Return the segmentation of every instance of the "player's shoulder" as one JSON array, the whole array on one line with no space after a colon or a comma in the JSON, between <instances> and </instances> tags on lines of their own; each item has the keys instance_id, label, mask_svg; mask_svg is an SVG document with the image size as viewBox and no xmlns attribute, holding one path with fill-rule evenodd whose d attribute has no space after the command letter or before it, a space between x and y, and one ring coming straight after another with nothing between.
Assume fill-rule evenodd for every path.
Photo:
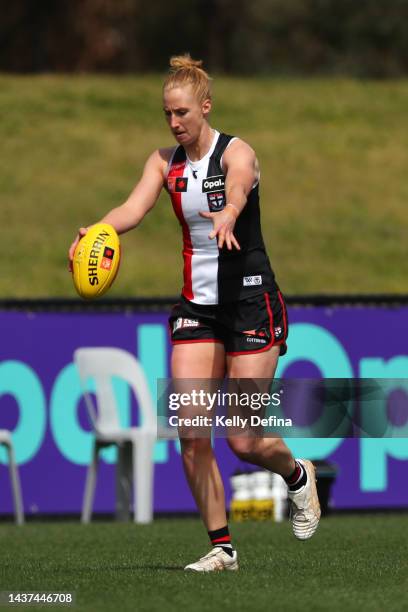
<instances>
[{"instance_id":1,"label":"player's shoulder","mask_svg":"<svg viewBox=\"0 0 408 612\"><path fill-rule=\"evenodd\" d=\"M171 146L173 147L169 147L159 148L153 151L148 158L148 160L154 163L163 164L167 165L173 155L175 150L177 147Z\"/></svg>"},{"instance_id":2,"label":"player's shoulder","mask_svg":"<svg viewBox=\"0 0 408 612\"><path fill-rule=\"evenodd\" d=\"M159 169L164 174L173 155L176 147L166 147L157 149L152 152L148 158L146 164L146 168L154 168Z\"/></svg>"},{"instance_id":3,"label":"player's shoulder","mask_svg":"<svg viewBox=\"0 0 408 612\"><path fill-rule=\"evenodd\" d=\"M178 145L174 146L161 148L157 150L157 153L163 161L164 163L168 164L170 161L176 150Z\"/></svg>"},{"instance_id":4,"label":"player's shoulder","mask_svg":"<svg viewBox=\"0 0 408 612\"><path fill-rule=\"evenodd\" d=\"M225 151L225 155L229 156L230 155L235 155L240 153L251 156L255 156L255 151L248 142L237 136L233 136Z\"/></svg>"},{"instance_id":5,"label":"player's shoulder","mask_svg":"<svg viewBox=\"0 0 408 612\"><path fill-rule=\"evenodd\" d=\"M246 164L252 165L257 163L256 155L254 149L244 140L238 137L234 137L225 150L223 157L223 167L227 170L234 166Z\"/></svg>"}]
</instances>

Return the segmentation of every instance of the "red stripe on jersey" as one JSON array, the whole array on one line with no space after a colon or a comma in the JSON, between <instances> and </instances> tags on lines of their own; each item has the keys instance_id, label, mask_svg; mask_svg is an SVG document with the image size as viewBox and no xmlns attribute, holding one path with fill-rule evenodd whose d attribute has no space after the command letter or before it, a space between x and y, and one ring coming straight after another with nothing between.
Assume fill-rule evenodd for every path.
<instances>
[{"instance_id":1,"label":"red stripe on jersey","mask_svg":"<svg viewBox=\"0 0 408 612\"><path fill-rule=\"evenodd\" d=\"M271 308L270 301L268 293L264 293L264 296L268 313L270 324L271 344L273 345L275 340L274 329L273 317L273 313Z\"/></svg>"},{"instance_id":2,"label":"red stripe on jersey","mask_svg":"<svg viewBox=\"0 0 408 612\"><path fill-rule=\"evenodd\" d=\"M284 333L284 338L288 337L287 336L287 329L286 310L285 305L283 300L282 295L280 291L278 291L278 296L281 306L282 310Z\"/></svg>"},{"instance_id":3,"label":"red stripe on jersey","mask_svg":"<svg viewBox=\"0 0 408 612\"><path fill-rule=\"evenodd\" d=\"M177 192L173 190L170 191L170 195L174 211L182 227L183 239L183 247L184 269L183 273L184 279L184 284L182 293L186 299L191 300L195 297L192 290L192 262L193 248L189 228L182 211L182 192ZM182 177L187 163L185 161L181 163L172 163L167 177L174 180L174 184L177 177Z\"/></svg>"}]
</instances>

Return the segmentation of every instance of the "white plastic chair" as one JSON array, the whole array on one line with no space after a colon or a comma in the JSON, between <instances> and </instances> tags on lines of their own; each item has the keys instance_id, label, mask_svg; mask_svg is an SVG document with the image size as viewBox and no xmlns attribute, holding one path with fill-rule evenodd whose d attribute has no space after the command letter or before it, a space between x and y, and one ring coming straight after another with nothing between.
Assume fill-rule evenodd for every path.
<instances>
[{"instance_id":1,"label":"white plastic chair","mask_svg":"<svg viewBox=\"0 0 408 612\"><path fill-rule=\"evenodd\" d=\"M24 524L24 515L21 488L18 472L11 435L8 430L0 430L0 444L6 447L6 450L8 454L10 479L12 490L14 506L14 511L16 523L20 525Z\"/></svg>"},{"instance_id":2,"label":"white plastic chair","mask_svg":"<svg viewBox=\"0 0 408 612\"><path fill-rule=\"evenodd\" d=\"M134 521L138 523L148 523L152 521L153 513L153 450L157 435L157 423L156 412L144 372L138 360L129 352L116 348L101 348L80 348L75 351L74 358L84 390L84 397L95 435L92 460L87 474L81 519L83 523L89 523L91 517L97 473L99 451L104 447L114 444L118 447L118 492L122 486L123 494L123 481L132 473L135 498L134 503ZM112 377L117 377L127 382L137 398L140 414L139 427L122 428L119 421L117 405L112 384ZM95 379L96 399L96 408L90 393L84 386L88 378ZM119 513L126 514L127 509L119 508Z\"/></svg>"}]
</instances>

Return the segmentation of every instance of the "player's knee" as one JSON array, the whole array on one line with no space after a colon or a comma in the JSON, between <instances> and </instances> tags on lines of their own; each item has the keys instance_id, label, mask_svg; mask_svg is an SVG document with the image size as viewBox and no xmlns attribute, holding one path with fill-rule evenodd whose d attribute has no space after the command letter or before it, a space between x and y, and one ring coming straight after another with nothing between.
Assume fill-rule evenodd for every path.
<instances>
[{"instance_id":1,"label":"player's knee","mask_svg":"<svg viewBox=\"0 0 408 612\"><path fill-rule=\"evenodd\" d=\"M229 437L228 442L229 446L234 453L239 458L244 461L250 461L256 452L256 439L247 438L243 437Z\"/></svg>"},{"instance_id":2,"label":"player's knee","mask_svg":"<svg viewBox=\"0 0 408 612\"><path fill-rule=\"evenodd\" d=\"M184 438L180 440L181 446L181 450L183 458L187 459L194 458L211 451L211 438Z\"/></svg>"}]
</instances>

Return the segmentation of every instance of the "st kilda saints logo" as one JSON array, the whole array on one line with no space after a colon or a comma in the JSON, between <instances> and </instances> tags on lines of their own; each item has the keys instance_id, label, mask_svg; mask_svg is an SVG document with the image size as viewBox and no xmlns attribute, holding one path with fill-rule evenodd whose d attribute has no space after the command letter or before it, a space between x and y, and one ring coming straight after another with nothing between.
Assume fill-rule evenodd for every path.
<instances>
[{"instance_id":1,"label":"st kilda saints logo","mask_svg":"<svg viewBox=\"0 0 408 612\"><path fill-rule=\"evenodd\" d=\"M225 205L225 192L216 192L214 193L209 193L208 192L207 197L210 212L217 212L223 209Z\"/></svg>"},{"instance_id":2,"label":"st kilda saints logo","mask_svg":"<svg viewBox=\"0 0 408 612\"><path fill-rule=\"evenodd\" d=\"M215 176L211 176L203 179L202 184L202 192L207 194L207 199L210 212L217 212L223 209L225 205L225 179L224 175L219 175Z\"/></svg>"}]
</instances>

